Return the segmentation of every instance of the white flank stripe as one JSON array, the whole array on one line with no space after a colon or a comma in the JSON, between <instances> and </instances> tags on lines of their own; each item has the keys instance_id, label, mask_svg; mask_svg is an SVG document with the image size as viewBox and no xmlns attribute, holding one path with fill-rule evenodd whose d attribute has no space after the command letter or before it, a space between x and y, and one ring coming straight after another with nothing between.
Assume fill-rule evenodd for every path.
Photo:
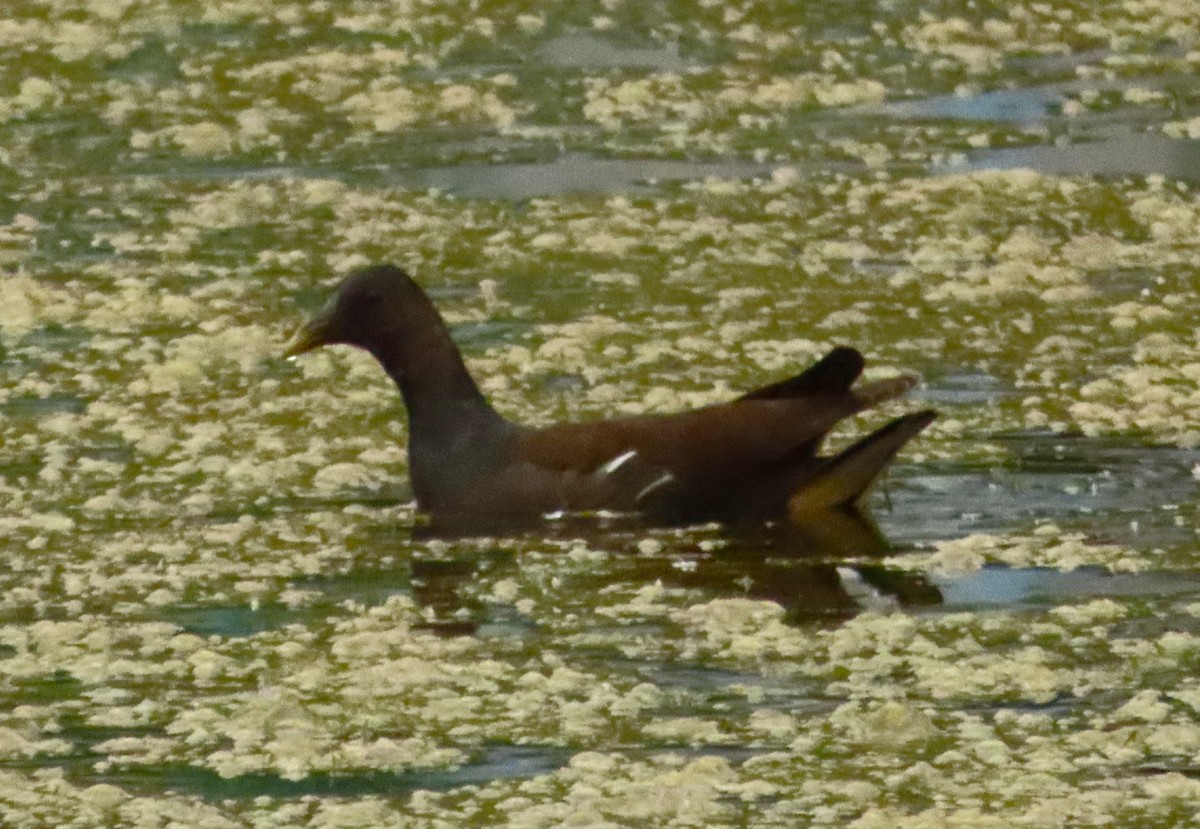
<instances>
[{"instance_id":1,"label":"white flank stripe","mask_svg":"<svg viewBox=\"0 0 1200 829\"><path fill-rule=\"evenodd\" d=\"M600 473L605 476L609 476L615 472L622 466L637 455L637 450L629 450L602 465L599 469Z\"/></svg>"}]
</instances>

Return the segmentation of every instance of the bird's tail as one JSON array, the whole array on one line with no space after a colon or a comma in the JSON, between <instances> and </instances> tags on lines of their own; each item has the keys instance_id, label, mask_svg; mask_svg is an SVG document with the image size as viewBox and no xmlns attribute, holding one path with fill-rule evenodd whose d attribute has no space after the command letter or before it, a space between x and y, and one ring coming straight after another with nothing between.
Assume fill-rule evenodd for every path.
<instances>
[{"instance_id":1,"label":"bird's tail","mask_svg":"<svg viewBox=\"0 0 1200 829\"><path fill-rule=\"evenodd\" d=\"M850 390L858 402L861 409L867 409L904 395L918 383L918 378L912 375L904 374L897 376L860 384Z\"/></svg>"},{"instance_id":2,"label":"bird's tail","mask_svg":"<svg viewBox=\"0 0 1200 829\"><path fill-rule=\"evenodd\" d=\"M827 459L821 469L797 488L789 498L789 511L794 518L852 505L861 499L865 492L903 445L930 424L937 415L934 410L925 410L897 418L834 456Z\"/></svg>"}]
</instances>

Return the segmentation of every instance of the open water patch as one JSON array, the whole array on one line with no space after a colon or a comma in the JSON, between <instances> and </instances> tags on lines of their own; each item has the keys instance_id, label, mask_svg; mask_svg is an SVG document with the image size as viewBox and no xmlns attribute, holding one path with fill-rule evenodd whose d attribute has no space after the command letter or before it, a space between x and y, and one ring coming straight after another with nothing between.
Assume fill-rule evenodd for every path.
<instances>
[{"instance_id":1,"label":"open water patch","mask_svg":"<svg viewBox=\"0 0 1200 829\"><path fill-rule=\"evenodd\" d=\"M561 34L542 42L535 51L535 56L543 62L556 67L578 69L624 69L637 68L664 71L683 71L694 65L680 56L678 44L669 42L661 46L637 46L626 44L585 31L574 31Z\"/></svg>"},{"instance_id":2,"label":"open water patch","mask_svg":"<svg viewBox=\"0 0 1200 829\"><path fill-rule=\"evenodd\" d=\"M1002 566L987 566L965 577L934 578L942 597L941 608L946 610L977 609L992 607L1028 607L1038 605L1054 606L1061 603L1099 598L1132 599L1182 598L1200 595L1200 573L1178 572L1112 573L1103 568L1082 568L1066 571L1049 568L1013 568Z\"/></svg>"},{"instance_id":3,"label":"open water patch","mask_svg":"<svg viewBox=\"0 0 1200 829\"><path fill-rule=\"evenodd\" d=\"M446 191L463 197L517 200L568 194L607 194L649 189L661 182L699 180L708 178L745 179L770 175L776 165L733 159L702 161L666 159L624 159L600 158L577 153L568 153L550 161L482 164L477 163L430 167L394 172L398 184L413 189Z\"/></svg>"},{"instance_id":4,"label":"open water patch","mask_svg":"<svg viewBox=\"0 0 1200 829\"><path fill-rule=\"evenodd\" d=\"M1123 440L1027 433L993 437L1009 451L1009 459L997 464L926 464L919 470L901 467L887 489L888 505L881 505L875 515L887 539L898 545L957 537L969 532L1001 533L1048 522L1084 529L1092 535L1139 546L1176 544L1194 539L1194 532L1174 519L1177 505L1200 494L1200 485L1192 471L1200 461L1200 451L1173 447L1147 446Z\"/></svg>"},{"instance_id":5,"label":"open water patch","mask_svg":"<svg viewBox=\"0 0 1200 829\"><path fill-rule=\"evenodd\" d=\"M935 172L946 173L995 169L999 170L1026 169L1056 175L1110 178L1161 176L1169 179L1193 182L1200 181L1200 140L1170 138L1151 133L1131 133L1092 141L1049 146L1041 145L970 152L964 160L935 168Z\"/></svg>"},{"instance_id":6,"label":"open water patch","mask_svg":"<svg viewBox=\"0 0 1200 829\"><path fill-rule=\"evenodd\" d=\"M570 751L558 747L501 745L486 747L474 761L452 768L396 772L382 771L310 774L296 780L277 775L260 773L224 777L212 770L180 765L165 765L153 768L134 767L97 772L74 767L77 763L64 764L69 772L84 778L89 784L106 783L147 794L169 792L194 796L211 801L246 800L263 797L289 799L314 796L323 797L403 796L419 790L443 791L466 786L478 786L502 780L529 778L556 771L569 761Z\"/></svg>"}]
</instances>

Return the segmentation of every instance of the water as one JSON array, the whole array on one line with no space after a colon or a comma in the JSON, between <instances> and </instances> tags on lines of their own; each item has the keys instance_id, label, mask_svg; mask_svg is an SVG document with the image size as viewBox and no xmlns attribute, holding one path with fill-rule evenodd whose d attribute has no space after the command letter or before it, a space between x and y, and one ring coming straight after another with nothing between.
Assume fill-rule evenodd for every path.
<instances>
[{"instance_id":1,"label":"water","mask_svg":"<svg viewBox=\"0 0 1200 829\"><path fill-rule=\"evenodd\" d=\"M547 39L534 52L538 58L552 66L569 69L642 69L660 71L683 71L694 65L680 57L678 44L668 44L662 47L621 45L587 31L564 33Z\"/></svg>"},{"instance_id":2,"label":"water","mask_svg":"<svg viewBox=\"0 0 1200 829\"><path fill-rule=\"evenodd\" d=\"M443 190L468 198L493 198L523 200L539 197L579 194L605 194L650 192L658 183L694 180L767 177L773 168L767 165L737 160L703 162L649 159L612 159L590 158L575 154L568 154L544 163L512 163L468 164L406 171L398 176L398 181L406 187Z\"/></svg>"},{"instance_id":3,"label":"water","mask_svg":"<svg viewBox=\"0 0 1200 829\"><path fill-rule=\"evenodd\" d=\"M1108 177L1151 176L1164 176L1174 180L1192 182L1196 180L1197 163L1200 159L1200 142L1188 139L1175 139L1152 135L1120 135L1110 139L1048 147L1040 146L983 152L968 158L967 166L972 169L1031 169L1059 175L1095 175Z\"/></svg>"},{"instance_id":4,"label":"water","mask_svg":"<svg viewBox=\"0 0 1200 829\"><path fill-rule=\"evenodd\" d=\"M712 6L325 6L283 2L268 9L196 8L198 24L178 27L178 5L14 11L0 69L0 553L0 811L12 825L557 825L730 826L979 824L1190 826L1195 778L1198 480L1196 109L1189 29L1168 11L1055 3L1029 14L955 4L789 9ZM578 517L508 529L434 526L410 504L403 409L391 384L365 354L329 348L286 363L282 344L347 270L378 260L405 264L429 290L490 399L513 420L539 423L700 406L794 374L837 343L862 347L873 369L912 371L925 380L908 401L850 420L827 441L835 449L901 412L932 405L940 420L903 451L860 514L836 512L804 526L659 528L622 517Z\"/></svg>"},{"instance_id":5,"label":"water","mask_svg":"<svg viewBox=\"0 0 1200 829\"><path fill-rule=\"evenodd\" d=\"M1200 583L1195 577L1161 573L1114 575L1104 570L1083 570L1067 572L1042 568L1017 569L1001 568L987 568L971 576L941 582L938 586L946 609L995 605L1010 607L1026 605L1049 604L1068 598L1100 597L1111 598L1151 598L1167 596L1195 596Z\"/></svg>"}]
</instances>

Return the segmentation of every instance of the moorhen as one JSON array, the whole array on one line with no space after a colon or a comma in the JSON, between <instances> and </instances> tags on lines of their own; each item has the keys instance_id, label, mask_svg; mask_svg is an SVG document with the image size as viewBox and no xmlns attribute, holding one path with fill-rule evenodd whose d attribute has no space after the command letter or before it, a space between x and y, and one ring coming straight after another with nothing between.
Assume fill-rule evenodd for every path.
<instances>
[{"instance_id":1,"label":"moorhen","mask_svg":"<svg viewBox=\"0 0 1200 829\"><path fill-rule=\"evenodd\" d=\"M863 356L855 349L839 346L801 374L751 391L732 401L674 414L635 416L534 428L513 424L494 410L473 380L438 311L421 288L398 266L380 265L354 273L344 280L330 305L299 330L284 354L291 357L324 345L349 344L369 351L398 385L408 412L410 477L418 508L435 518L526 519L557 512L600 511L634 512L657 523L766 521L854 505L896 452L935 418L935 411L925 410L899 417L834 456L817 455L823 437L839 420L907 392L917 381L908 375L852 386L863 370Z\"/></svg>"}]
</instances>

